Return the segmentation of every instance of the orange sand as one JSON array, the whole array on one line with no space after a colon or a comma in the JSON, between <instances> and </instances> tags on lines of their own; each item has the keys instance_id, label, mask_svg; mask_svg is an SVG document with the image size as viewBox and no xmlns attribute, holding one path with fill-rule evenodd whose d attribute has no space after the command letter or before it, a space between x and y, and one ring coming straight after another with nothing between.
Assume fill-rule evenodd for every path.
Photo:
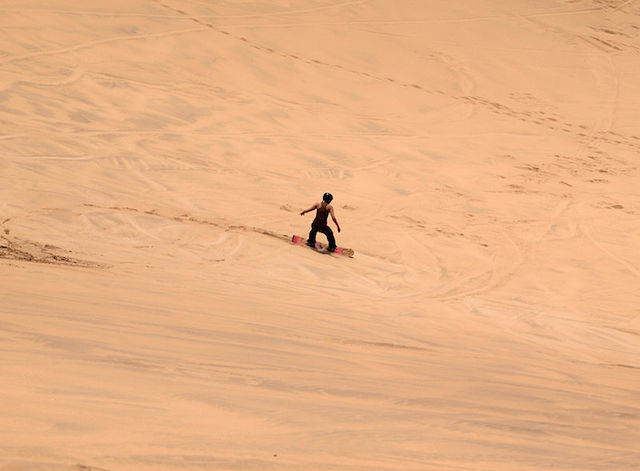
<instances>
[{"instance_id":1,"label":"orange sand","mask_svg":"<svg viewBox=\"0 0 640 471\"><path fill-rule=\"evenodd\" d=\"M461 1L389 0L123 1L4 0L0 6L0 471L162 470L640 470L640 126L640 3L620 0ZM354 259L322 255L287 242L292 233L306 236L312 217L297 214L331 190L341 227L338 244L356 250Z\"/></svg>"}]
</instances>

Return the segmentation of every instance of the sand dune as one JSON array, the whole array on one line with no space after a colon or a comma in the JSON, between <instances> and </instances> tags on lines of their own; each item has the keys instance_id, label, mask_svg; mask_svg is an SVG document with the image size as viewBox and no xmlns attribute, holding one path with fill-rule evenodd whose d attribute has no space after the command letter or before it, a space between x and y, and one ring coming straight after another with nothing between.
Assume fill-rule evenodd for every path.
<instances>
[{"instance_id":1,"label":"sand dune","mask_svg":"<svg viewBox=\"0 0 640 471\"><path fill-rule=\"evenodd\" d=\"M640 470L640 192L638 185L640 70L640 5L630 0L446 1L403 0L207 2L162 0L95 2L8 0L0 3L0 374L0 470L463 470ZM306 235L313 215L297 215L330 190L341 226L338 244L355 250L355 258L322 255L289 242L291 234Z\"/></svg>"}]
</instances>

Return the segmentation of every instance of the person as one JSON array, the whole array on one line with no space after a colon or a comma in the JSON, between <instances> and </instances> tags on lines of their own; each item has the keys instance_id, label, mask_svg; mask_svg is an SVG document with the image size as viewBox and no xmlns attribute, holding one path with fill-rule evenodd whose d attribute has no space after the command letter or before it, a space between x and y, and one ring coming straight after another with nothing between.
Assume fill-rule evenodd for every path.
<instances>
[{"instance_id":1,"label":"person","mask_svg":"<svg viewBox=\"0 0 640 471\"><path fill-rule=\"evenodd\" d=\"M328 216L331 215L333 221L336 225L338 232L342 231L336 218L333 206L330 204L333 198L332 194L327 192L322 196L322 201L301 212L300 215L303 215L308 212L316 210L316 216L311 226L311 230L308 237L307 245L314 248L316 240L316 234L319 232L323 233L327 238L329 244L327 250L330 252L334 252L336 248L336 244L332 229L328 225Z\"/></svg>"}]
</instances>

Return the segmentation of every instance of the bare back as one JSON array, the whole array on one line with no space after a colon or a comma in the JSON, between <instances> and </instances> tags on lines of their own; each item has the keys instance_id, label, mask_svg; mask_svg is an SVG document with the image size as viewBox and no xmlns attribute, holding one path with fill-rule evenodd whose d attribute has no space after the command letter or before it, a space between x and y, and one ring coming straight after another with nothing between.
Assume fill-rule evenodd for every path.
<instances>
[{"instance_id":1,"label":"bare back","mask_svg":"<svg viewBox=\"0 0 640 471\"><path fill-rule=\"evenodd\" d=\"M312 224L315 227L319 227L319 228L327 226L328 219L331 209L330 205L323 201L318 206L316 209L316 216Z\"/></svg>"}]
</instances>

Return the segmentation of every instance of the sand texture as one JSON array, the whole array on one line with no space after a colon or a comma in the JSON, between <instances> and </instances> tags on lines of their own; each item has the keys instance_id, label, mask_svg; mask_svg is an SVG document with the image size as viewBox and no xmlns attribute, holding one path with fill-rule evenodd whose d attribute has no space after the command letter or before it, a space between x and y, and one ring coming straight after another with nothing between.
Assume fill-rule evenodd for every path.
<instances>
[{"instance_id":1,"label":"sand texture","mask_svg":"<svg viewBox=\"0 0 640 471\"><path fill-rule=\"evenodd\" d=\"M534 471L640 471L640 2L617 0L111 0L0 0L0 471L286 470L291 471ZM355 250L354 258L323 254L291 243L292 234L306 237L314 214L298 215L321 198L329 190L341 229L337 245Z\"/></svg>"}]
</instances>

